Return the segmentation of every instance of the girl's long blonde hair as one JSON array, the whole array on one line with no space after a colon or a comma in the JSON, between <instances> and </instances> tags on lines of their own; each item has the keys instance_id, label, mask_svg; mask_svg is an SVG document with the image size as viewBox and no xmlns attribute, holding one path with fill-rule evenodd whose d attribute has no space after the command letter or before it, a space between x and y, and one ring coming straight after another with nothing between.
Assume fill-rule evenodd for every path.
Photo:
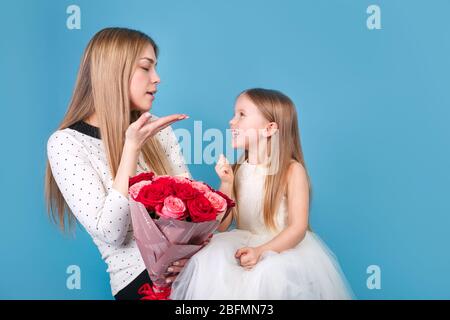
<instances>
[{"instance_id":1,"label":"girl's long blonde hair","mask_svg":"<svg viewBox=\"0 0 450 320\"><path fill-rule=\"evenodd\" d=\"M282 199L287 189L288 171L290 164L295 161L301 164L307 173L300 138L296 108L291 99L279 91L259 88L245 90L239 96L244 95L250 99L268 121L276 123L278 127L276 134L268 138L268 158L270 162L268 164L269 170L265 180L264 191L263 215L265 226L272 230L276 230L276 222L275 218ZM242 162L248 159L248 152L246 151L241 159L232 167L235 175ZM306 174L308 181L310 199L311 197L311 186L308 174ZM234 183L234 191L236 197L240 191ZM238 210L234 210L234 214L237 221L239 221ZM311 230L309 224L307 230Z\"/></svg>"},{"instance_id":2,"label":"girl's long blonde hair","mask_svg":"<svg viewBox=\"0 0 450 320\"><path fill-rule=\"evenodd\" d=\"M116 176L123 150L125 139L125 133L129 125L136 120L140 115L139 111L130 109L129 85L139 56L147 45L151 45L158 56L158 48L154 41L147 35L139 31L123 28L105 28L94 35L88 44L82 57L74 90L67 112L57 130L64 129L79 121L87 118L95 112L97 117L101 136L105 149L112 178ZM45 181L45 195L49 217L65 232L67 224L71 230L75 219L55 181L48 160L47 162ZM171 167L158 140L152 136L141 150L148 166L157 174L171 174Z\"/></svg>"}]
</instances>

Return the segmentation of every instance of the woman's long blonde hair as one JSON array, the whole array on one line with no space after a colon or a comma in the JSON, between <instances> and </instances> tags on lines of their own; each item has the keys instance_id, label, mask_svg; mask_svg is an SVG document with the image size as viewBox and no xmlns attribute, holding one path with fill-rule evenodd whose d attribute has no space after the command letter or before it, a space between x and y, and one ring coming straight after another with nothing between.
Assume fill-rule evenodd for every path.
<instances>
[{"instance_id":1,"label":"woman's long blonde hair","mask_svg":"<svg viewBox=\"0 0 450 320\"><path fill-rule=\"evenodd\" d=\"M158 48L154 41L147 35L139 31L123 28L106 28L96 33L87 46L82 57L74 90L67 112L57 130L64 129L79 121L87 118L95 112L97 117L101 136L105 149L112 177L115 178L119 166L125 140L125 133L129 125L137 119L140 115L139 111L130 109L129 85L139 56L147 45L151 45L158 56ZM55 181L48 160L47 162L45 181L45 195L49 217L65 232L67 224L70 231L75 219ZM157 139L152 136L141 150L148 166L157 174L171 174L171 167Z\"/></svg>"},{"instance_id":2,"label":"woman's long blonde hair","mask_svg":"<svg viewBox=\"0 0 450 320\"><path fill-rule=\"evenodd\" d=\"M301 164L307 172L300 140L297 115L295 106L291 99L279 91L259 88L244 90L239 96L245 95L254 103L262 114L269 122L277 123L278 129L275 135L268 138L268 158L270 162L267 164L269 170L265 180L264 191L263 215L265 226L272 230L277 230L275 217L283 196L287 190L288 170L291 163L295 161ZM232 167L235 175L242 162L248 159L248 152L246 151L241 159ZM307 173L309 189L309 195L311 199L311 186L309 177ZM236 197L240 191L234 183L234 191ZM233 212L238 222L238 209ZM308 223L308 230L312 230L311 229Z\"/></svg>"}]
</instances>

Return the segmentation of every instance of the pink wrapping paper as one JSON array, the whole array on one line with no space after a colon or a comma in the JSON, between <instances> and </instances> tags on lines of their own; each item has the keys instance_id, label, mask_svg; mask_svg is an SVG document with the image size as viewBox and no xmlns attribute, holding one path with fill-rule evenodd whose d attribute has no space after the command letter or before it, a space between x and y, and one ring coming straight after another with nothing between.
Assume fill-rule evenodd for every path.
<instances>
[{"instance_id":1,"label":"pink wrapping paper","mask_svg":"<svg viewBox=\"0 0 450 320\"><path fill-rule=\"evenodd\" d=\"M189 258L201 249L202 245L217 228L220 224L220 220L209 221L197 223L164 218L152 219L143 204L135 201L130 198L130 207L133 230L137 244L152 282L159 286L167 286L165 279L167 268L175 261L185 258ZM222 220L230 213L229 209L223 216Z\"/></svg>"}]
</instances>

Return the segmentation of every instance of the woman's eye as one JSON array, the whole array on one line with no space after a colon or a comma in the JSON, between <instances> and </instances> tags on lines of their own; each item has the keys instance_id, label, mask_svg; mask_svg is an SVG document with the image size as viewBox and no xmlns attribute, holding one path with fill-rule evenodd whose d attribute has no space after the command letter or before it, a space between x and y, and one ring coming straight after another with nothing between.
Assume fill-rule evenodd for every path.
<instances>
[{"instance_id":1,"label":"woman's eye","mask_svg":"<svg viewBox=\"0 0 450 320\"><path fill-rule=\"evenodd\" d=\"M240 114L241 118L243 116L245 116L245 114L241 112Z\"/></svg>"},{"instance_id":2,"label":"woman's eye","mask_svg":"<svg viewBox=\"0 0 450 320\"><path fill-rule=\"evenodd\" d=\"M142 69L146 70L144 71L149 71L149 68L142 67Z\"/></svg>"}]
</instances>

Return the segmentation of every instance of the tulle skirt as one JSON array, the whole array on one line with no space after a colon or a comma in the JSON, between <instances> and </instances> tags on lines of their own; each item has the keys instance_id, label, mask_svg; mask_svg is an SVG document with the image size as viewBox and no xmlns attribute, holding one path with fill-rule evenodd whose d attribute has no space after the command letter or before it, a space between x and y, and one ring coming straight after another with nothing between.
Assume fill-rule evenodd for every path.
<instances>
[{"instance_id":1,"label":"tulle skirt","mask_svg":"<svg viewBox=\"0 0 450 320\"><path fill-rule=\"evenodd\" d=\"M209 244L192 257L178 276L172 286L172 292L170 298L174 300L223 299L231 300L238 299L258 300L281 299L353 299L353 294L344 276L334 255L320 239L314 232L307 231L305 237L296 247L279 253L272 251L265 252L258 263L250 270L244 269L234 257L236 251L240 248L248 246L253 247L258 246L270 240L271 236L267 235L257 235L245 230L235 229L231 231L215 234Z\"/></svg>"}]
</instances>

